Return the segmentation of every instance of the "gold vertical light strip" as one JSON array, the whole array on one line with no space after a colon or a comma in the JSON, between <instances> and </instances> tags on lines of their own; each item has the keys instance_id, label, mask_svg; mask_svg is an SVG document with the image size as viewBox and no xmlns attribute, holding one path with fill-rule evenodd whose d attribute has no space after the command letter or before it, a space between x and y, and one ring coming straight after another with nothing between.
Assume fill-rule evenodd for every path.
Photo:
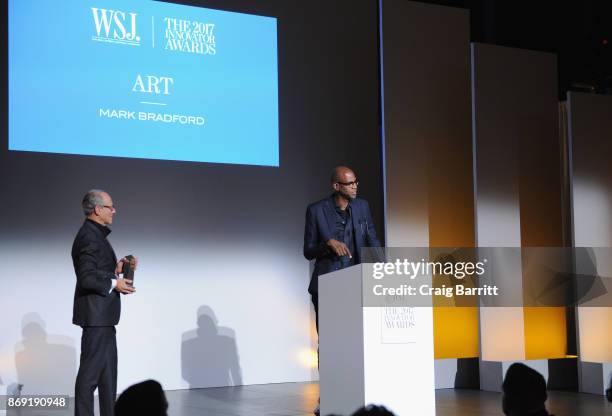
<instances>
[{"instance_id":1,"label":"gold vertical light strip","mask_svg":"<svg viewBox=\"0 0 612 416\"><path fill-rule=\"evenodd\" d=\"M428 175L428 206L430 247L474 247L475 243L472 159L472 137L446 135L431 141L431 148L437 150L429 152ZM439 303L445 299L434 299L434 353L436 359L463 358L479 357L478 316L478 309L474 307L455 306L451 305L443 306ZM436 276L434 286L452 285L451 280L445 277Z\"/></svg>"},{"instance_id":2,"label":"gold vertical light strip","mask_svg":"<svg viewBox=\"0 0 612 416\"><path fill-rule=\"evenodd\" d=\"M472 173L469 45L470 39L470 18L468 10L400 0L386 2L386 10L394 9L393 16L382 14L383 95L386 197L386 240L389 247L423 247L447 245L472 247L474 243L473 184L471 177ZM478 331L456 329L477 327L477 315L472 311L453 313L454 308L434 309L434 339L436 358L475 357L478 353Z\"/></svg>"},{"instance_id":3,"label":"gold vertical light strip","mask_svg":"<svg viewBox=\"0 0 612 416\"><path fill-rule=\"evenodd\" d=\"M434 353L436 359L459 358L467 358L478 357L479 353L478 336L478 308L474 307L434 307Z\"/></svg>"},{"instance_id":4,"label":"gold vertical light strip","mask_svg":"<svg viewBox=\"0 0 612 416\"><path fill-rule=\"evenodd\" d=\"M566 348L567 337L566 318L565 308L555 307L524 307L525 337L525 359L530 360L560 358L566 358L567 353Z\"/></svg>"},{"instance_id":5,"label":"gold vertical light strip","mask_svg":"<svg viewBox=\"0 0 612 416\"><path fill-rule=\"evenodd\" d=\"M563 150L559 126L559 110L557 98L556 59L554 55L543 54L536 59L541 72L548 71L550 75L547 81L538 86L538 94L533 94L530 99L536 100L533 108L538 110L538 119L537 126L543 131L534 138L526 134L519 137L519 193L521 236L521 247L562 247L569 244L564 238L565 218L567 211L563 206L569 201L564 201L564 172L562 164ZM567 353L567 332L565 307L525 307L524 312L525 342L525 359L564 358ZM527 273L523 271L523 287L529 287L528 279L543 280L546 276Z\"/></svg>"},{"instance_id":6,"label":"gold vertical light strip","mask_svg":"<svg viewBox=\"0 0 612 416\"><path fill-rule=\"evenodd\" d=\"M477 160L476 164L477 186L477 241L480 246L517 247L564 247L563 230L562 177L558 119L557 62L554 54L475 43L472 50L473 62L473 81L474 123ZM481 308L480 321L483 360L506 361L533 358L557 358L565 355L567 329L564 308L525 309L518 304L510 308ZM515 262L516 270L508 267L503 283L509 288L526 294L525 289L532 281L525 277L525 264L521 258ZM536 273L530 273L529 279L541 279Z\"/></svg>"}]
</instances>

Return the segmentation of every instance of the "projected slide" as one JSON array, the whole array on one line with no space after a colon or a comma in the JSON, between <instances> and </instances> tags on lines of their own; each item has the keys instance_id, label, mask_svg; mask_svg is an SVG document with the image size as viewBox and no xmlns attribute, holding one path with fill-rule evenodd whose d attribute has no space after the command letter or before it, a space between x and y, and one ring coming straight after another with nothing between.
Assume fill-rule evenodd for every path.
<instances>
[{"instance_id":1,"label":"projected slide","mask_svg":"<svg viewBox=\"0 0 612 416\"><path fill-rule=\"evenodd\" d=\"M279 166L277 52L277 27L275 18L236 13L144 0L129 1L89 0L9 0L9 150L170 160L272 166Z\"/></svg>"}]
</instances>

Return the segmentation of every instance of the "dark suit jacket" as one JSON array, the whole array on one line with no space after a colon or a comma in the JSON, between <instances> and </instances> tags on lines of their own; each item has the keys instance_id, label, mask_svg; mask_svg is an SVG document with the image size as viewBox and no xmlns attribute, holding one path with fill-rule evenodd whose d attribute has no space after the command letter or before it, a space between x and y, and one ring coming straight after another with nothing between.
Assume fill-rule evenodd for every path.
<instances>
[{"instance_id":1,"label":"dark suit jacket","mask_svg":"<svg viewBox=\"0 0 612 416\"><path fill-rule=\"evenodd\" d=\"M303 252L306 259L310 260L316 259L308 290L312 294L318 294L318 276L327 273L340 269L340 259L325 243L333 237L336 224L335 202L332 196L311 204L307 207L306 214ZM366 247L380 247L380 243L377 238L368 203L362 199L356 198L350 201L351 207L351 217L354 229L355 247L355 253L351 253L357 265L361 262L361 248Z\"/></svg>"},{"instance_id":2,"label":"dark suit jacket","mask_svg":"<svg viewBox=\"0 0 612 416\"><path fill-rule=\"evenodd\" d=\"M75 290L73 310L73 324L81 326L114 326L119 322L120 312L120 294L116 291L111 289L111 280L116 278L114 273L117 261L114 251L106 238L111 230L87 219L76 235L72 248L72 258L77 280Z\"/></svg>"}]
</instances>

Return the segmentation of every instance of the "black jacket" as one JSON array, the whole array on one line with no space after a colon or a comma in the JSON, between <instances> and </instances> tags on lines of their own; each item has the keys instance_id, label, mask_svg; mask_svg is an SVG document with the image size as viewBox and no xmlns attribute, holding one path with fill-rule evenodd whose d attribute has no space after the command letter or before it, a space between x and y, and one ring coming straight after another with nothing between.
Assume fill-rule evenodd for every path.
<instances>
[{"instance_id":1,"label":"black jacket","mask_svg":"<svg viewBox=\"0 0 612 416\"><path fill-rule=\"evenodd\" d=\"M81 326L113 326L118 324L120 315L120 294L116 291L111 289L111 280L116 278L114 273L117 261L114 251L106 238L111 230L90 220L86 220L76 235L72 248L72 258L76 276L76 284L73 309L73 324Z\"/></svg>"},{"instance_id":2,"label":"black jacket","mask_svg":"<svg viewBox=\"0 0 612 416\"><path fill-rule=\"evenodd\" d=\"M309 260L315 259L315 264L308 289L310 294L318 294L318 276L327 273L340 269L341 265L340 260L325 243L334 236L335 224L335 202L332 196L311 204L307 207L306 214L303 253L305 258ZM380 247L380 243L377 237L368 203L364 199L357 198L350 201L351 207L351 219L353 224L355 241L355 253L352 253L356 264L362 263L361 249L365 247Z\"/></svg>"}]
</instances>

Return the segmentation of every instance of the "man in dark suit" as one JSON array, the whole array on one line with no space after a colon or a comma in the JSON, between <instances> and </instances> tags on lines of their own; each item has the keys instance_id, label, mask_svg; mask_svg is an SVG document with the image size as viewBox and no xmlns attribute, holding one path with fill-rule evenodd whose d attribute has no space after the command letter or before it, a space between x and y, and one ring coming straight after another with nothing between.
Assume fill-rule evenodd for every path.
<instances>
[{"instance_id":1,"label":"man in dark suit","mask_svg":"<svg viewBox=\"0 0 612 416\"><path fill-rule=\"evenodd\" d=\"M380 247L367 201L357 198L358 181L353 171L349 167L339 166L332 171L331 179L332 195L308 206L306 212L303 252L306 259L310 260L315 259L315 264L308 289L314 306L317 330L318 333L318 276L330 272L361 263L361 249L365 247ZM319 406L314 411L315 415L319 415Z\"/></svg>"},{"instance_id":2,"label":"man in dark suit","mask_svg":"<svg viewBox=\"0 0 612 416\"><path fill-rule=\"evenodd\" d=\"M76 276L76 284L73 309L73 323L82 327L80 364L75 387L75 416L94 416L94 390L98 389L101 416L112 416L117 388L117 354L115 329L120 317L120 293L129 294L135 291L130 281L119 277L126 259L117 260L114 252L107 238L116 211L109 193L99 190L91 190L83 197L82 206L86 219L76 236L72 248L72 258Z\"/></svg>"},{"instance_id":3,"label":"man in dark suit","mask_svg":"<svg viewBox=\"0 0 612 416\"><path fill-rule=\"evenodd\" d=\"M315 264L308 289L315 309L317 328L318 330L318 276L330 272L361 263L361 248L366 247L380 247L367 201L357 198L358 181L353 171L349 167L339 166L334 169L331 176L331 185L334 192L331 196L309 205L306 214L303 253L307 260L315 259Z\"/></svg>"}]
</instances>

